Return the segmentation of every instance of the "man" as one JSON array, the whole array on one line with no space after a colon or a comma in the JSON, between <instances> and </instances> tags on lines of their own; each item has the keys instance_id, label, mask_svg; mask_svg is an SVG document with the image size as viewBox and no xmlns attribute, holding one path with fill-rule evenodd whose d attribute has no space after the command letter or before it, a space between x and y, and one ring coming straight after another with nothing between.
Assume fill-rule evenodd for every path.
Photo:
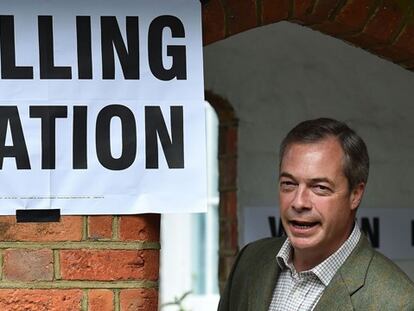
<instances>
[{"instance_id":1,"label":"man","mask_svg":"<svg viewBox=\"0 0 414 311\"><path fill-rule=\"evenodd\" d=\"M369 160L366 146L362 139L344 123L329 118L304 121L291 130L281 144L279 168L279 198L281 219L288 238L284 239L276 238L265 239L248 245L240 252L228 280L218 308L219 311L333 310L414 310L414 283L392 262L371 247L354 220L366 186L369 168Z\"/></svg>"}]
</instances>

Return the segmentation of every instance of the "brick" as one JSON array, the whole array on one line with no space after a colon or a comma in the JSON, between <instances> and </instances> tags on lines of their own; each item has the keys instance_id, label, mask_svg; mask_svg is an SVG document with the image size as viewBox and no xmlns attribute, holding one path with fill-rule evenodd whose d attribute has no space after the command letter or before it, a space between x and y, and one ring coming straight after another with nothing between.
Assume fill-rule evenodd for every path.
<instances>
[{"instance_id":1,"label":"brick","mask_svg":"<svg viewBox=\"0 0 414 311\"><path fill-rule=\"evenodd\" d=\"M202 13L203 35L203 44L207 45L217 41L225 38L225 12L220 0L212 0L202 6Z\"/></svg>"},{"instance_id":2,"label":"brick","mask_svg":"<svg viewBox=\"0 0 414 311\"><path fill-rule=\"evenodd\" d=\"M0 292L0 310L11 311L81 311L82 291L80 290L28 290L20 289L14 290L2 289Z\"/></svg>"},{"instance_id":3,"label":"brick","mask_svg":"<svg viewBox=\"0 0 414 311\"><path fill-rule=\"evenodd\" d=\"M237 124L237 118L235 117L235 113L233 108L231 104L224 98L210 91L206 90L205 93L205 97L208 102L209 102L216 112L218 116L218 118L220 122L220 127L224 123L233 123Z\"/></svg>"},{"instance_id":4,"label":"brick","mask_svg":"<svg viewBox=\"0 0 414 311\"><path fill-rule=\"evenodd\" d=\"M13 216L0 216L0 241L35 241L39 242L46 241L80 241L82 238L82 217L78 216L63 216L60 222L52 223L16 223L16 218Z\"/></svg>"},{"instance_id":5,"label":"brick","mask_svg":"<svg viewBox=\"0 0 414 311\"><path fill-rule=\"evenodd\" d=\"M408 70L413 71L414 69L414 58L412 58L410 59L405 61L400 64L403 67Z\"/></svg>"},{"instance_id":6,"label":"brick","mask_svg":"<svg viewBox=\"0 0 414 311\"><path fill-rule=\"evenodd\" d=\"M363 28L370 16L370 13L372 13L374 5L376 4L376 0L351 0L346 2L344 6L340 9L338 13L335 17L335 21L326 21L321 24L316 25L312 28L320 31L330 35L338 36L362 31Z\"/></svg>"},{"instance_id":7,"label":"brick","mask_svg":"<svg viewBox=\"0 0 414 311\"><path fill-rule=\"evenodd\" d=\"M306 25L309 24L321 23L327 20L331 14L332 14L336 7L338 1L330 0L320 0L314 2L314 6L312 7L308 7L303 15L301 19L302 23Z\"/></svg>"},{"instance_id":8,"label":"brick","mask_svg":"<svg viewBox=\"0 0 414 311\"><path fill-rule=\"evenodd\" d=\"M235 127L229 127L226 132L226 154L231 155L236 155L237 153L237 145L238 131L238 127L234 126Z\"/></svg>"},{"instance_id":9,"label":"brick","mask_svg":"<svg viewBox=\"0 0 414 311\"><path fill-rule=\"evenodd\" d=\"M220 218L235 219L237 218L237 192L235 191L227 191L225 192L221 192L220 195L220 208L219 210L220 214Z\"/></svg>"},{"instance_id":10,"label":"brick","mask_svg":"<svg viewBox=\"0 0 414 311\"><path fill-rule=\"evenodd\" d=\"M4 261L3 265L4 279L15 281L49 281L53 280L53 251L48 249L35 250L13 249L9 249L4 251Z\"/></svg>"},{"instance_id":11,"label":"brick","mask_svg":"<svg viewBox=\"0 0 414 311\"><path fill-rule=\"evenodd\" d=\"M158 293L156 289L127 289L125 290L121 290L120 295L120 311L158 311Z\"/></svg>"},{"instance_id":12,"label":"brick","mask_svg":"<svg viewBox=\"0 0 414 311\"><path fill-rule=\"evenodd\" d=\"M406 58L412 57L414 54L414 25L413 23L409 23L403 30L400 35L397 39L395 43L395 47L398 48L406 53Z\"/></svg>"},{"instance_id":13,"label":"brick","mask_svg":"<svg viewBox=\"0 0 414 311\"><path fill-rule=\"evenodd\" d=\"M101 289L97 290L90 290L88 294L88 311L114 311L114 295L112 291L110 290Z\"/></svg>"},{"instance_id":14,"label":"brick","mask_svg":"<svg viewBox=\"0 0 414 311\"><path fill-rule=\"evenodd\" d=\"M227 219L221 219L220 222L220 235L219 248L220 250L224 249L229 250L237 250L238 246L238 233L237 222L235 219L231 220Z\"/></svg>"},{"instance_id":15,"label":"brick","mask_svg":"<svg viewBox=\"0 0 414 311\"><path fill-rule=\"evenodd\" d=\"M384 4L380 8L373 19L368 23L364 32L383 42L389 41L392 36L395 32L400 26L403 19L403 15L397 4L393 1L384 1Z\"/></svg>"},{"instance_id":16,"label":"brick","mask_svg":"<svg viewBox=\"0 0 414 311\"><path fill-rule=\"evenodd\" d=\"M142 214L144 215L124 216L120 216L119 227L119 235L121 240L126 241L153 241L158 242L160 239L160 214Z\"/></svg>"},{"instance_id":17,"label":"brick","mask_svg":"<svg viewBox=\"0 0 414 311\"><path fill-rule=\"evenodd\" d=\"M89 216L88 219L88 237L91 239L99 240L100 239L111 239L112 237L112 216Z\"/></svg>"},{"instance_id":18,"label":"brick","mask_svg":"<svg viewBox=\"0 0 414 311\"><path fill-rule=\"evenodd\" d=\"M293 19L298 21L301 23L305 23L307 16L312 13L313 4L314 0L292 0L294 1L293 8Z\"/></svg>"},{"instance_id":19,"label":"brick","mask_svg":"<svg viewBox=\"0 0 414 311\"><path fill-rule=\"evenodd\" d=\"M220 156L229 155L227 156L233 155L237 155L237 145L238 131L238 127L236 126L221 126L219 132L219 141L218 152Z\"/></svg>"},{"instance_id":20,"label":"brick","mask_svg":"<svg viewBox=\"0 0 414 311\"><path fill-rule=\"evenodd\" d=\"M262 3L262 20L263 24L269 24L288 19L289 16L290 2L289 0L263 0Z\"/></svg>"},{"instance_id":21,"label":"brick","mask_svg":"<svg viewBox=\"0 0 414 311\"><path fill-rule=\"evenodd\" d=\"M386 58L390 59L395 62L401 62L410 59L414 58L414 26L412 23L408 23L404 28L396 40L393 45L381 48L375 49L374 48L374 52Z\"/></svg>"},{"instance_id":22,"label":"brick","mask_svg":"<svg viewBox=\"0 0 414 311\"><path fill-rule=\"evenodd\" d=\"M346 40L352 43L365 48L370 47L387 44L394 36L400 28L403 21L403 13L396 3L391 0L384 1L375 14L365 27L363 32L355 36L349 37L345 37Z\"/></svg>"},{"instance_id":23,"label":"brick","mask_svg":"<svg viewBox=\"0 0 414 311\"><path fill-rule=\"evenodd\" d=\"M255 27L259 25L257 18L256 0L246 0L242 1L238 0L227 0L225 9L227 13L227 35L233 35L241 32Z\"/></svg>"},{"instance_id":24,"label":"brick","mask_svg":"<svg viewBox=\"0 0 414 311\"><path fill-rule=\"evenodd\" d=\"M347 2L337 15L335 19L338 22L347 25L348 31L352 31L361 30L365 24L369 17L370 12L371 13L376 2L375 0L352 0Z\"/></svg>"},{"instance_id":25,"label":"brick","mask_svg":"<svg viewBox=\"0 0 414 311\"><path fill-rule=\"evenodd\" d=\"M233 155L233 156L237 155L237 147L238 129L237 125L233 125L235 126L221 126L219 130L219 141L218 152L220 156L224 156L225 155L229 156Z\"/></svg>"},{"instance_id":26,"label":"brick","mask_svg":"<svg viewBox=\"0 0 414 311\"><path fill-rule=\"evenodd\" d=\"M237 158L235 157L220 157L219 162L219 170L220 174L219 179L219 190L227 190L232 189L236 187L237 171Z\"/></svg>"},{"instance_id":27,"label":"brick","mask_svg":"<svg viewBox=\"0 0 414 311\"><path fill-rule=\"evenodd\" d=\"M60 253L60 269L62 279L69 280L94 280L101 281L124 280L149 280L154 281L158 280L159 258L159 251L153 250L62 250Z\"/></svg>"},{"instance_id":28,"label":"brick","mask_svg":"<svg viewBox=\"0 0 414 311\"><path fill-rule=\"evenodd\" d=\"M293 19L298 23L304 25L308 25L319 24L327 22L334 16L336 12L340 7L342 3L342 0L334 0L302 1L296 0L294 7L294 15Z\"/></svg>"},{"instance_id":29,"label":"brick","mask_svg":"<svg viewBox=\"0 0 414 311\"><path fill-rule=\"evenodd\" d=\"M320 0L315 2L315 7L314 7L311 15L306 18L310 23L319 23L328 19L331 15L336 9L341 2L341 0Z\"/></svg>"}]
</instances>

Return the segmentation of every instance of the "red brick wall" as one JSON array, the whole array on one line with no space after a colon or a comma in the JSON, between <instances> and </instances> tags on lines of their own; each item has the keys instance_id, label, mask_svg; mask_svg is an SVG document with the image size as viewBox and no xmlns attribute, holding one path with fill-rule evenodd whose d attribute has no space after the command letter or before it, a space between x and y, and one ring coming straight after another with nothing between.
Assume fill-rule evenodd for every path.
<instances>
[{"instance_id":1,"label":"red brick wall","mask_svg":"<svg viewBox=\"0 0 414 311\"><path fill-rule=\"evenodd\" d=\"M360 47L400 65L410 70L414 70L414 18L413 7L410 1L400 0L385 0L381 1L373 0L323 0L319 1L311 0L224 0L210 0L203 8L203 31L204 41L206 45L243 31L260 26L284 20L306 26Z\"/></svg>"},{"instance_id":2,"label":"red brick wall","mask_svg":"<svg viewBox=\"0 0 414 311\"><path fill-rule=\"evenodd\" d=\"M158 292L159 246L159 231L160 215L147 215L137 216L63 216L60 223L15 223L15 217L0 217L0 250L1 254L0 310L61 311L116 311L157 310Z\"/></svg>"}]
</instances>

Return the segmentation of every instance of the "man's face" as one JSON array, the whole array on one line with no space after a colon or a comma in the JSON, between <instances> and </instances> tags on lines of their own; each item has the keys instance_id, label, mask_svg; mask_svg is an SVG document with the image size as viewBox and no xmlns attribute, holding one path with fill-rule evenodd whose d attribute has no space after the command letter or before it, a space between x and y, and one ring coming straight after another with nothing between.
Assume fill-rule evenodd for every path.
<instances>
[{"instance_id":1,"label":"man's face","mask_svg":"<svg viewBox=\"0 0 414 311\"><path fill-rule=\"evenodd\" d=\"M359 185L355 190L349 191L348 183L343 170L344 156L342 148L336 138L330 137L317 142L308 144L294 143L287 147L281 165L279 183L280 212L283 225L295 251L324 259L336 251L349 236L354 219L356 209L363 194L364 185Z\"/></svg>"}]
</instances>

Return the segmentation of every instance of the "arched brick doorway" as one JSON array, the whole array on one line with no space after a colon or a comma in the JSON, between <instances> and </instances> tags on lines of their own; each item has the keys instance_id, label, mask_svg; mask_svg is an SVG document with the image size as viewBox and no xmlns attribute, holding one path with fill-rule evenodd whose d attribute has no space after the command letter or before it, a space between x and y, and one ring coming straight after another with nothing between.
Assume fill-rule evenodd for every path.
<instances>
[{"instance_id":1,"label":"arched brick doorway","mask_svg":"<svg viewBox=\"0 0 414 311\"><path fill-rule=\"evenodd\" d=\"M209 0L203 7L203 28L204 44L207 45L246 30L281 21L287 21L308 27L337 38L367 50L374 54L387 59L410 70L414 70L414 6L410 1L400 0L300 0Z\"/></svg>"},{"instance_id":2,"label":"arched brick doorway","mask_svg":"<svg viewBox=\"0 0 414 311\"><path fill-rule=\"evenodd\" d=\"M205 99L212 105L217 114L219 122L219 141L218 152L219 174L219 196L220 201L219 210L219 284L222 289L238 251L238 230L237 207L237 153L238 121L234 110L229 102L210 91L205 91Z\"/></svg>"},{"instance_id":3,"label":"arched brick doorway","mask_svg":"<svg viewBox=\"0 0 414 311\"><path fill-rule=\"evenodd\" d=\"M302 25L332 36L367 50L374 54L387 59L409 70L414 70L414 27L411 7L403 5L403 1L371 1L367 0L355 1L348 0L334 1L315 0L311 1L278 0L236 1L218 1L212 0L203 6L203 21L204 41L206 45L252 28L281 21L287 21ZM230 241L237 241L237 230L228 230L222 225L220 237L221 250L220 255L220 279L223 280L228 272L236 251L232 252L230 248L221 247L231 245ZM227 220L232 219L237 225L237 198L233 198L232 201L221 195L221 207L227 209L220 214L226 213ZM224 162L220 169L220 174L228 174ZM215 106L214 99L211 105ZM222 180L227 176L221 176ZM235 175L233 180L237 181Z\"/></svg>"}]
</instances>

